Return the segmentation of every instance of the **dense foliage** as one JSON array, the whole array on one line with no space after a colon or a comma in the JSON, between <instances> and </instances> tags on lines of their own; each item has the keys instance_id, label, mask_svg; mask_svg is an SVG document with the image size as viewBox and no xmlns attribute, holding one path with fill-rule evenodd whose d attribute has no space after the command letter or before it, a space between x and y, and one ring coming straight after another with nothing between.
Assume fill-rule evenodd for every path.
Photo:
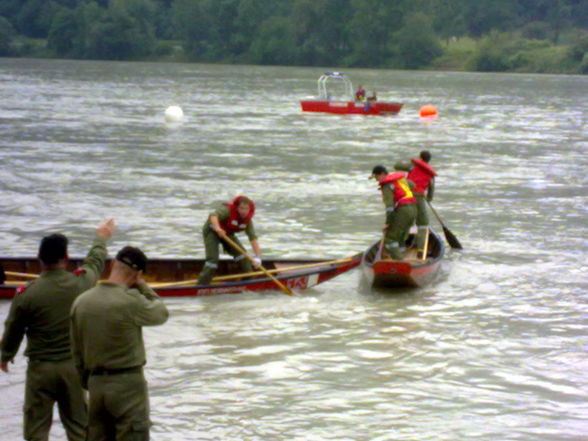
<instances>
[{"instance_id":1,"label":"dense foliage","mask_svg":"<svg viewBox=\"0 0 588 441\"><path fill-rule=\"evenodd\" d=\"M0 55L25 56L50 56L98 59L179 59L197 61L265 64L378 67L417 69L422 68L468 69L490 71L588 72L588 0L161 0L0 0Z\"/></svg>"}]
</instances>

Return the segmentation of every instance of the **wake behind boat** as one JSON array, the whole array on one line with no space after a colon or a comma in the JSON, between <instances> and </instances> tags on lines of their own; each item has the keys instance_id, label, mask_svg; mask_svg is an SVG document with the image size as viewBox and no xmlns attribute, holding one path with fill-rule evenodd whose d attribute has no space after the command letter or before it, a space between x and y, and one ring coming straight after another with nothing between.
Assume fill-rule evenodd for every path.
<instances>
[{"instance_id":1,"label":"wake behind boat","mask_svg":"<svg viewBox=\"0 0 588 441\"><path fill-rule=\"evenodd\" d=\"M248 291L260 291L279 290L278 285L261 271L242 274L238 263L231 259L220 259L216 278L208 285L197 285L198 276L205 263L205 259L150 259L144 278L161 297L196 297ZM356 267L361 263L362 252L350 257L336 260L320 259L268 259L263 261L264 268L287 287L296 291L307 289L327 281ZM0 258L0 299L11 299L19 286L37 277L41 269L37 258ZM68 269L73 270L82 265L83 259L70 259ZM111 262L107 261L106 269L101 279L106 279Z\"/></svg>"},{"instance_id":2,"label":"wake behind boat","mask_svg":"<svg viewBox=\"0 0 588 441\"><path fill-rule=\"evenodd\" d=\"M393 102L385 102L367 99L366 101L355 101L354 96L353 87L350 79L345 75L339 72L328 72L320 76L318 83L318 96L314 99L303 100L300 102L302 110L308 112L318 112L338 114L386 115L397 114L401 109L404 104Z\"/></svg>"},{"instance_id":3,"label":"wake behind boat","mask_svg":"<svg viewBox=\"0 0 588 441\"><path fill-rule=\"evenodd\" d=\"M431 282L437 273L445 253L445 246L443 240L430 228L426 259L418 259L415 248L408 248L403 260L380 259L380 241L373 244L364 254L362 261L362 272L365 279L371 287L380 288L421 287ZM408 243L414 242L414 235L410 235Z\"/></svg>"}]
</instances>

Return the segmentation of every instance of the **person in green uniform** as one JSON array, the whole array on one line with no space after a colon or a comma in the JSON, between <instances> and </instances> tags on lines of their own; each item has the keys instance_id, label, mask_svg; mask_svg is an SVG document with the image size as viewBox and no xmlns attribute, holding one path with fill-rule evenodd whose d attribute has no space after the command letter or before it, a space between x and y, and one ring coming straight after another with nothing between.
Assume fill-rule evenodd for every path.
<instances>
[{"instance_id":1,"label":"person in green uniform","mask_svg":"<svg viewBox=\"0 0 588 441\"><path fill-rule=\"evenodd\" d=\"M14 298L6 321L1 347L1 370L9 373L8 363L13 361L25 334L28 340L25 355L29 358L26 376L24 410L24 438L28 441L47 441L49 435L54 404L58 404L60 417L69 441L81 441L86 439L87 413L83 390L72 359L69 330L69 313L74 300L84 291L94 286L103 271L107 255L106 242L115 232L115 221L111 219L98 226L93 244L82 266L72 273L66 270L68 259L67 249L68 240L63 234L54 234L44 237L41 241L38 254L42 270L40 277L18 291Z\"/></svg>"},{"instance_id":2,"label":"person in green uniform","mask_svg":"<svg viewBox=\"0 0 588 441\"><path fill-rule=\"evenodd\" d=\"M408 175L408 179L414 182L415 187L413 192L417 202L417 215L416 219L417 231L417 245L418 251L421 256L424 251L429 225L429 220L427 208L427 201L431 203L434 194L436 171L429 163L431 159L431 152L424 150L419 153L419 158L411 158L411 169Z\"/></svg>"},{"instance_id":3,"label":"person in green uniform","mask_svg":"<svg viewBox=\"0 0 588 441\"><path fill-rule=\"evenodd\" d=\"M416 200L413 195L406 177L406 173L401 171L389 173L383 165L378 165L373 168L371 177L378 181L386 211L386 223L383 229L384 233L384 247L392 259L401 261L403 248L410 229L416 218Z\"/></svg>"},{"instance_id":4,"label":"person in green uniform","mask_svg":"<svg viewBox=\"0 0 588 441\"><path fill-rule=\"evenodd\" d=\"M140 249L127 245L119 251L112 263L109 279L85 292L76 299L71 310L71 333L73 357L82 385L89 390L88 441L121 440L145 441L149 440L149 405L147 385L142 368L147 362L141 327L164 324L170 314L161 299L145 282L142 277L147 268L147 258Z\"/></svg>"},{"instance_id":5,"label":"person in green uniform","mask_svg":"<svg viewBox=\"0 0 588 441\"><path fill-rule=\"evenodd\" d=\"M236 250L223 240L227 236L242 249L245 249L235 234L244 231L249 239L254 253L253 264L256 268L261 266L261 251L255 231L252 219L255 212L255 206L253 201L245 196L236 196L231 203L225 203L218 205L208 218L203 227L202 231L206 255L206 261L203 269L199 277L198 284L206 285L210 284L218 266L219 256L219 246L222 244L224 250L238 261L243 272L247 273L252 271L251 263L247 257Z\"/></svg>"}]
</instances>

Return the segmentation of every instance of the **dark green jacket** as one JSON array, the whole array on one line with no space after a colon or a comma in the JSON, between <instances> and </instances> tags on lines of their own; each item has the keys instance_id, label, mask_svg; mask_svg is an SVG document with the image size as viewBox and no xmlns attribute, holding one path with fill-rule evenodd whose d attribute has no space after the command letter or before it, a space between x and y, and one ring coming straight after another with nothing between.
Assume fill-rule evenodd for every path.
<instances>
[{"instance_id":1,"label":"dark green jacket","mask_svg":"<svg viewBox=\"0 0 588 441\"><path fill-rule=\"evenodd\" d=\"M145 284L140 284L136 289L110 282L100 282L97 286L84 293L75 301L71 311L71 333L74 362L82 378L86 378L92 370L97 368L110 369L121 369L145 365L146 359L141 327L163 324L167 319L169 314L167 308L154 291Z\"/></svg>"},{"instance_id":2,"label":"dark green jacket","mask_svg":"<svg viewBox=\"0 0 588 441\"><path fill-rule=\"evenodd\" d=\"M12 302L9 314L5 322L5 329L1 346L1 362L11 361L17 353L24 336L27 335L27 347L24 354L32 360L61 360L71 358L69 330L69 314L74 300L83 292L95 285L104 269L104 263L107 256L106 241L97 237L82 266L75 274L64 270L54 270L42 272L39 278L29 283L24 290L16 295Z\"/></svg>"}]
</instances>

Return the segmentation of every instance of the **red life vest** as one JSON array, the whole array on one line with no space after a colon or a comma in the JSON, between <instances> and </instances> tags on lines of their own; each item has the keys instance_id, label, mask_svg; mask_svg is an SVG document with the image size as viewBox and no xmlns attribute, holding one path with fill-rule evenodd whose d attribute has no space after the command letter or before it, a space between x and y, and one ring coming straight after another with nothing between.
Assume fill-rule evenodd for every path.
<instances>
[{"instance_id":1,"label":"red life vest","mask_svg":"<svg viewBox=\"0 0 588 441\"><path fill-rule=\"evenodd\" d=\"M408 173L402 172L394 172L387 175L380 183L380 187L386 184L391 184L393 187L393 192L395 207L403 205L412 203L416 203L416 199L415 199L406 179Z\"/></svg>"},{"instance_id":2,"label":"red life vest","mask_svg":"<svg viewBox=\"0 0 588 441\"><path fill-rule=\"evenodd\" d=\"M426 162L420 159L413 158L411 161L415 166L411 170L408 175L408 179L412 180L415 184L414 193L424 194L428 188L431 180L437 175L436 171Z\"/></svg>"},{"instance_id":3,"label":"red life vest","mask_svg":"<svg viewBox=\"0 0 588 441\"><path fill-rule=\"evenodd\" d=\"M248 213L245 218L241 218L238 211L238 207L239 203L243 196L236 196L231 203L225 203L223 204L229 208L229 217L224 221L219 222L224 231L228 234L233 234L245 230L249 224L253 216L254 216L255 208L253 201L250 201L250 208Z\"/></svg>"}]
</instances>

